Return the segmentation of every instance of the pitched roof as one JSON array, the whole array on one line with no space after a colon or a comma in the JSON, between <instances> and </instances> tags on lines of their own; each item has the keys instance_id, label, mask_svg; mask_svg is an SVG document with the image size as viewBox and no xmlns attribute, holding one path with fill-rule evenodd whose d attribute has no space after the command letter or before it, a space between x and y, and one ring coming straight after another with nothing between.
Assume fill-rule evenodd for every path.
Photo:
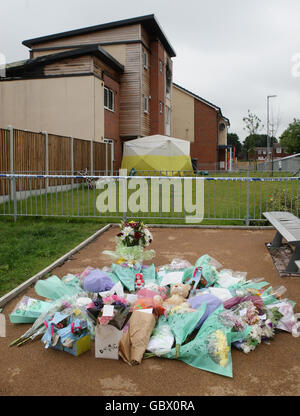
<instances>
[{"instance_id":1,"label":"pitched roof","mask_svg":"<svg viewBox=\"0 0 300 416\"><path fill-rule=\"evenodd\" d=\"M27 71L35 68L41 66L64 59L69 58L73 58L85 55L94 55L98 57L105 63L114 69L119 72L124 72L124 66L120 63L106 51L98 45L92 45L66 51L42 56L36 58L18 62L6 65L6 77L17 76L21 72Z\"/></svg>"},{"instance_id":2,"label":"pitched roof","mask_svg":"<svg viewBox=\"0 0 300 416\"><path fill-rule=\"evenodd\" d=\"M228 123L228 125L230 125L230 121L227 117L223 116L221 108L218 106L199 96L192 92L177 84L173 82L173 85L179 89L180 89L189 94L198 100L209 106L213 108L218 112L220 113L221 117L227 121Z\"/></svg>"},{"instance_id":3,"label":"pitched roof","mask_svg":"<svg viewBox=\"0 0 300 416\"><path fill-rule=\"evenodd\" d=\"M121 20L103 24L68 31L45 36L25 40L21 43L30 48L34 45L54 40L66 38L72 36L80 35L119 27L123 26L127 26L135 24L142 24L154 38L158 38L161 42L170 56L173 57L177 55L165 35L156 19L154 14L149 14L151 15L147 15L128 19Z\"/></svg>"}]
</instances>

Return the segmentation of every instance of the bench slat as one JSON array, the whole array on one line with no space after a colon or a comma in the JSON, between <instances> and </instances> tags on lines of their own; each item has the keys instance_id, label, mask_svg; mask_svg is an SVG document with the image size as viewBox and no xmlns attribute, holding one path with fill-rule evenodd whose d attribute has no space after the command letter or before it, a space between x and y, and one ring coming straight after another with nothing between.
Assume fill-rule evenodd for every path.
<instances>
[{"instance_id":1,"label":"bench slat","mask_svg":"<svg viewBox=\"0 0 300 416\"><path fill-rule=\"evenodd\" d=\"M274 212L264 212L263 214L269 221L278 231L289 243L296 242L300 242L300 219L291 213L287 212L276 211Z\"/></svg>"}]
</instances>

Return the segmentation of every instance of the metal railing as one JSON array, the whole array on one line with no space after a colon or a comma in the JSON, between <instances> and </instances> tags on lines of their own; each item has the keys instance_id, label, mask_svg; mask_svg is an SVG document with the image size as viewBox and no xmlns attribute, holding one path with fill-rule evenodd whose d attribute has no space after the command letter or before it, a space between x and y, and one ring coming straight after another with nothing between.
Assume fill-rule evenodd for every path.
<instances>
[{"instance_id":1,"label":"metal railing","mask_svg":"<svg viewBox=\"0 0 300 416\"><path fill-rule=\"evenodd\" d=\"M175 222L185 223L187 216L192 216L192 208L196 210L195 223L202 219L212 221L224 221L228 223L238 222L246 225L263 224L264 220L263 211L290 211L299 217L299 187L300 177L214 176L195 176L189 177L171 176L137 176L71 175L15 174L1 173L0 178L0 216L11 216L15 219L19 216L84 217L104 218L111 220L123 218L139 218L151 222ZM203 211L201 215L197 209L201 205Z\"/></svg>"}]
</instances>

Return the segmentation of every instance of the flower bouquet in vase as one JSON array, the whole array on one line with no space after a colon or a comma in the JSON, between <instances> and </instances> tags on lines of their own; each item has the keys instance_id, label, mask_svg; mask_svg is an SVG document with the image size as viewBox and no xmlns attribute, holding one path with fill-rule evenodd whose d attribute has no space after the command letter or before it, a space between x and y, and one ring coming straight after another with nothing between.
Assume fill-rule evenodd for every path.
<instances>
[{"instance_id":1,"label":"flower bouquet in vase","mask_svg":"<svg viewBox=\"0 0 300 416\"><path fill-rule=\"evenodd\" d=\"M153 237L148 228L141 221L132 221L126 222L122 221L120 225L120 231L116 237L116 247L115 251L104 250L103 253L111 256L117 264L125 264L130 267L134 267L135 264L142 264L143 261L152 259L155 255L155 250L144 250L152 243Z\"/></svg>"}]
</instances>

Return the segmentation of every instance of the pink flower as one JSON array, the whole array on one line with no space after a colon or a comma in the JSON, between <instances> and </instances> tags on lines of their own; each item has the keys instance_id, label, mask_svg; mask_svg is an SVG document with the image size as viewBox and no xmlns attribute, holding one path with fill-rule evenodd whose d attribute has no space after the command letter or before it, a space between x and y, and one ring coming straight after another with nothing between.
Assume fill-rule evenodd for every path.
<instances>
[{"instance_id":1,"label":"pink flower","mask_svg":"<svg viewBox=\"0 0 300 416\"><path fill-rule=\"evenodd\" d=\"M100 325L107 325L112 318L113 317L104 316L106 317L100 316L102 317L98 318L98 321Z\"/></svg>"},{"instance_id":2,"label":"pink flower","mask_svg":"<svg viewBox=\"0 0 300 416\"><path fill-rule=\"evenodd\" d=\"M112 300L110 296L103 298L103 303L106 304L111 304L112 302Z\"/></svg>"}]
</instances>

